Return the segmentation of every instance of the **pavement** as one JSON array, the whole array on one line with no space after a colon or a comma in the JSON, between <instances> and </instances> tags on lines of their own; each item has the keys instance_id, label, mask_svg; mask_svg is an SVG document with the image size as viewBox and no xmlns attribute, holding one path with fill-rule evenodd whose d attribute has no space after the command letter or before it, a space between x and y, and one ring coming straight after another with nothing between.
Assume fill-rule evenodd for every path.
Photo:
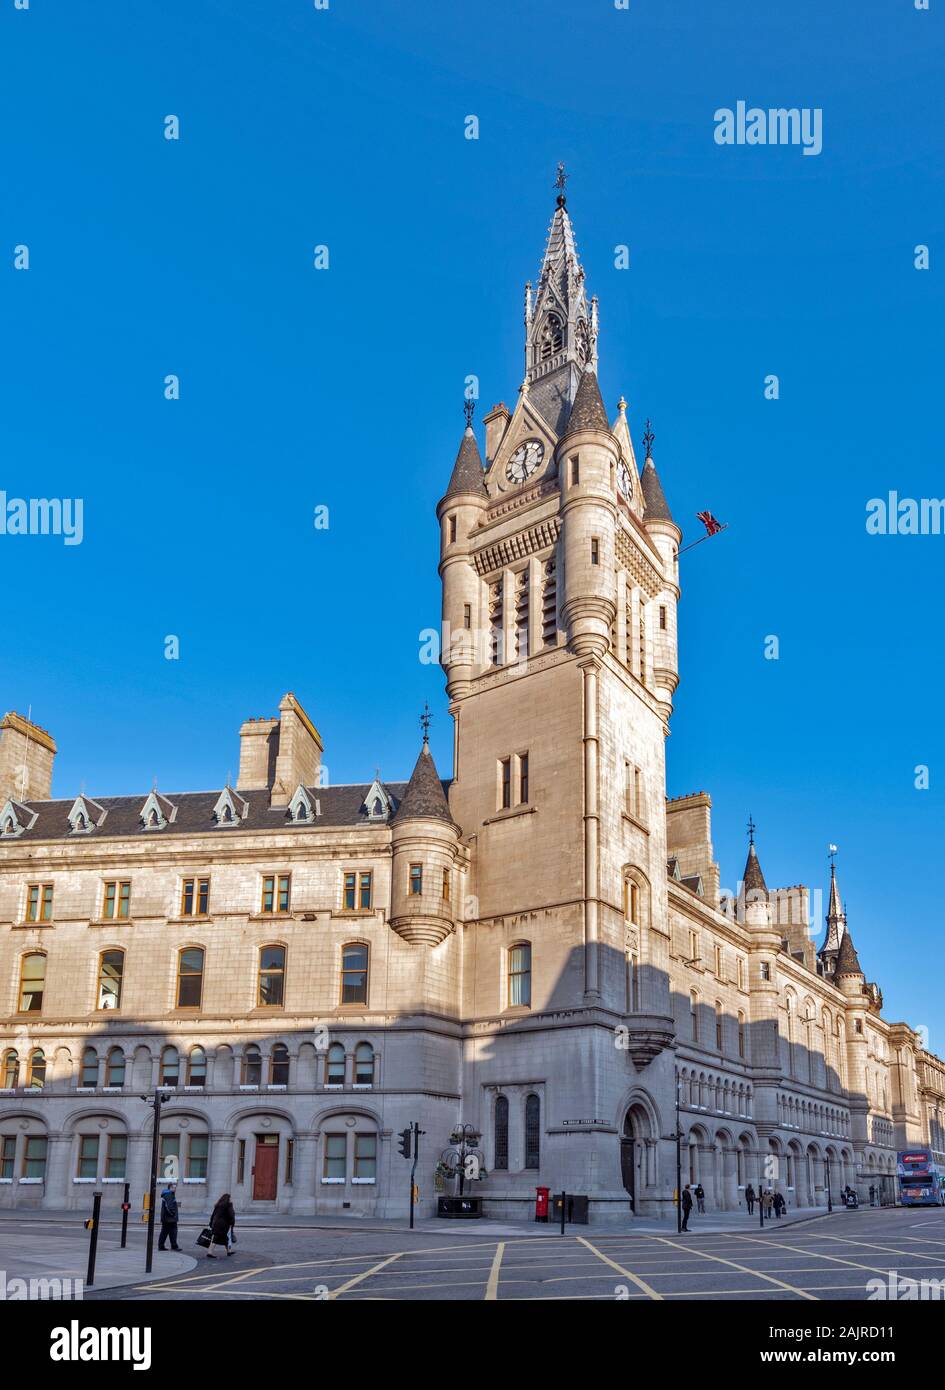
<instances>
[{"instance_id":1,"label":"pavement","mask_svg":"<svg viewBox=\"0 0 945 1390\"><path fill-rule=\"evenodd\" d=\"M678 1236L671 1222L636 1223L629 1229L569 1226L564 1237L553 1227L511 1223L423 1221L410 1233L404 1223L367 1224L342 1218L317 1218L318 1225L270 1217L238 1223L239 1244L233 1257L223 1262L155 1252L155 1277L143 1278L143 1231L134 1231L129 1252L117 1252L117 1231L101 1231L102 1278L84 1297L146 1301L248 1300L516 1301L520 1300L649 1301L822 1301L897 1297L881 1291L901 1280L945 1280L945 1209L897 1208L823 1211L798 1210L761 1228L743 1212L694 1218L690 1232ZM26 1260L33 1275L84 1270L88 1233L76 1230L76 1215L6 1213L0 1217L0 1273L18 1273ZM180 1239L186 1251L197 1233L182 1225Z\"/></svg>"}]
</instances>

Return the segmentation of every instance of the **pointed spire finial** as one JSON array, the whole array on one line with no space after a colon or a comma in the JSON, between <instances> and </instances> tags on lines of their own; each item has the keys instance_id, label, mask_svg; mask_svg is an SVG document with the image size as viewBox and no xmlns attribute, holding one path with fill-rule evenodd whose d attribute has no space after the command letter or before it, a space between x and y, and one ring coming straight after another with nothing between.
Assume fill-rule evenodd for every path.
<instances>
[{"instance_id":1,"label":"pointed spire finial","mask_svg":"<svg viewBox=\"0 0 945 1390\"><path fill-rule=\"evenodd\" d=\"M558 189L557 205L564 208L566 201L565 188L568 176L565 171L564 163L559 161L557 168L557 172L554 187Z\"/></svg>"},{"instance_id":2,"label":"pointed spire finial","mask_svg":"<svg viewBox=\"0 0 945 1390\"><path fill-rule=\"evenodd\" d=\"M644 455L645 460L651 458L652 445L655 440L655 435L651 428L651 422L648 417L645 423L645 432L643 437Z\"/></svg>"},{"instance_id":3,"label":"pointed spire finial","mask_svg":"<svg viewBox=\"0 0 945 1390\"><path fill-rule=\"evenodd\" d=\"M834 871L835 867L835 859L838 852L838 846L832 843L828 845L828 857L831 862L831 870Z\"/></svg>"},{"instance_id":4,"label":"pointed spire finial","mask_svg":"<svg viewBox=\"0 0 945 1390\"><path fill-rule=\"evenodd\" d=\"M425 748L428 746L429 734L429 728L432 718L428 705L425 701L423 711L419 719L423 735L423 744Z\"/></svg>"},{"instance_id":5,"label":"pointed spire finial","mask_svg":"<svg viewBox=\"0 0 945 1390\"><path fill-rule=\"evenodd\" d=\"M464 411L466 422L466 428L471 430L475 408L475 401L468 398L464 402Z\"/></svg>"},{"instance_id":6,"label":"pointed spire finial","mask_svg":"<svg viewBox=\"0 0 945 1390\"><path fill-rule=\"evenodd\" d=\"M751 814L749 814L747 829L749 838L749 844L754 846L754 834L756 827L755 823L753 821Z\"/></svg>"}]
</instances>

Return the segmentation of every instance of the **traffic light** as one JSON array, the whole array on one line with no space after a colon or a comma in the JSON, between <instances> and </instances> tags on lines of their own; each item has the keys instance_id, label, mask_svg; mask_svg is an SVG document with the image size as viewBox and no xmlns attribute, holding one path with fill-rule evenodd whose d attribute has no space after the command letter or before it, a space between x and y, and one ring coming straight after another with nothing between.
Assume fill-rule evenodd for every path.
<instances>
[{"instance_id":1,"label":"traffic light","mask_svg":"<svg viewBox=\"0 0 945 1390\"><path fill-rule=\"evenodd\" d=\"M400 1132L398 1146L400 1155L408 1160L412 1155L412 1128L408 1127Z\"/></svg>"}]
</instances>

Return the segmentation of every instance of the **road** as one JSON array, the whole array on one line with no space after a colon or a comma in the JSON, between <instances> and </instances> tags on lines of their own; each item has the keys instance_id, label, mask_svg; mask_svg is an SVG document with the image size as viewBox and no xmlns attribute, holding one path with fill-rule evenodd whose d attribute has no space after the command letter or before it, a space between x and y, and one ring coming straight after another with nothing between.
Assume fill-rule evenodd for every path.
<instances>
[{"instance_id":1,"label":"road","mask_svg":"<svg viewBox=\"0 0 945 1390\"><path fill-rule=\"evenodd\" d=\"M153 1283L110 1289L103 1297L143 1300L432 1300L777 1301L865 1300L870 1297L869 1281L881 1280L888 1288L891 1270L900 1279L945 1280L945 1209L865 1210L838 1213L793 1226L728 1234L608 1234L605 1229L573 1226L565 1237L550 1232L481 1236L471 1230L415 1233L243 1227L237 1254L223 1262L203 1259L192 1272Z\"/></svg>"}]
</instances>

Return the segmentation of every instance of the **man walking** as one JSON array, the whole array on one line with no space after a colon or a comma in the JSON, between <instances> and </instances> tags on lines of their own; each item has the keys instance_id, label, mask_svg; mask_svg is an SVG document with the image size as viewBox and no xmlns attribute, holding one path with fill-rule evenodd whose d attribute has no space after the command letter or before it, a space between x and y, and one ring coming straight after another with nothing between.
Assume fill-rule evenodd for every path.
<instances>
[{"instance_id":1,"label":"man walking","mask_svg":"<svg viewBox=\"0 0 945 1390\"><path fill-rule=\"evenodd\" d=\"M693 1202L689 1184L683 1190L681 1197L682 1214L683 1216L681 1227L681 1232L688 1232L688 1221L692 1208Z\"/></svg>"},{"instance_id":2,"label":"man walking","mask_svg":"<svg viewBox=\"0 0 945 1390\"><path fill-rule=\"evenodd\" d=\"M697 1205L697 1210L698 1214L705 1214L705 1194L703 1186L700 1182L696 1187L695 1194Z\"/></svg>"},{"instance_id":3,"label":"man walking","mask_svg":"<svg viewBox=\"0 0 945 1390\"><path fill-rule=\"evenodd\" d=\"M753 1186L749 1183L745 1190L745 1198L749 1216L753 1215L753 1212L755 1200L755 1194Z\"/></svg>"},{"instance_id":4,"label":"man walking","mask_svg":"<svg viewBox=\"0 0 945 1390\"><path fill-rule=\"evenodd\" d=\"M162 1251L166 1249L166 1242L169 1236L172 1250L176 1251L180 1249L178 1242L178 1230L179 1210L176 1195L176 1184L171 1181L161 1193L161 1226L158 1247Z\"/></svg>"}]
</instances>

